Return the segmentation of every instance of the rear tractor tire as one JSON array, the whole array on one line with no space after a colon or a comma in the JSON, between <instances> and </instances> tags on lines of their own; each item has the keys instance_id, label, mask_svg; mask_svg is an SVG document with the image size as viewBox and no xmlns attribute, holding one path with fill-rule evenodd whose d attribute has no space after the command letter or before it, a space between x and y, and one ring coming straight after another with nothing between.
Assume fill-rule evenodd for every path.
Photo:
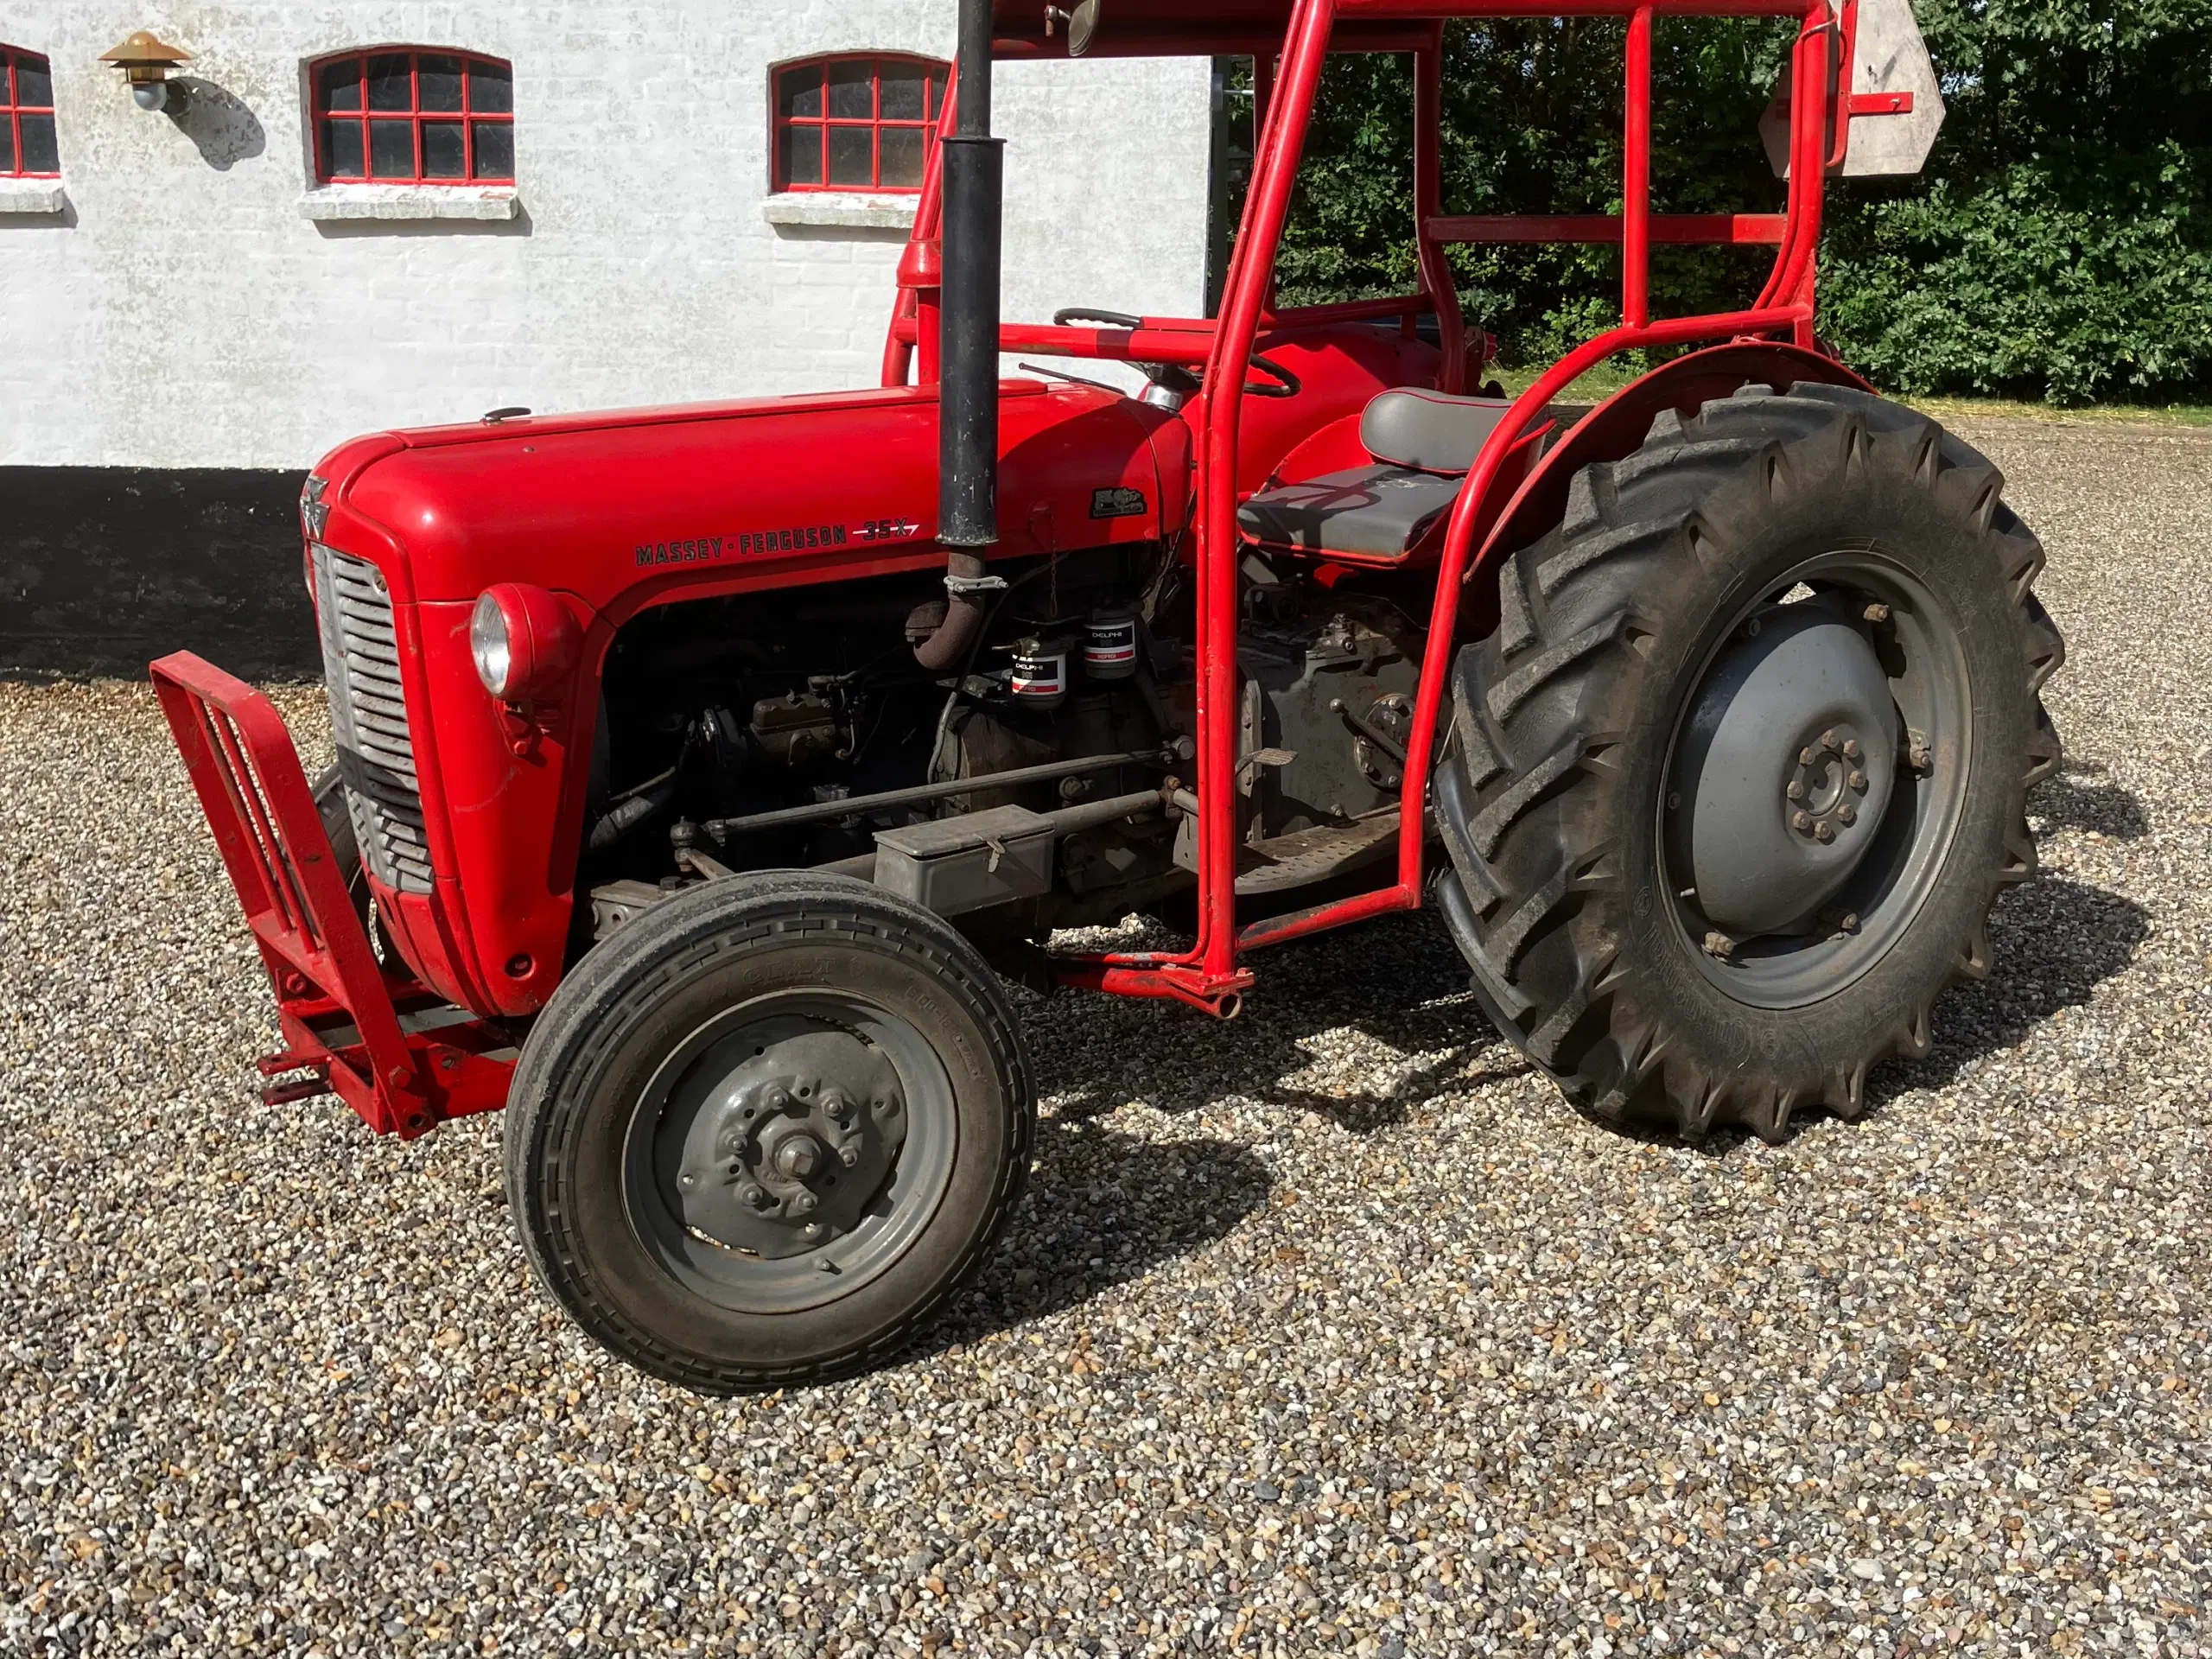
<instances>
[{"instance_id":1,"label":"rear tractor tire","mask_svg":"<svg viewBox=\"0 0 2212 1659\"><path fill-rule=\"evenodd\" d=\"M822 1381L875 1364L901 1348L986 1260L1027 1179L1033 1118L1032 1087L1016 1023L995 978L971 945L935 916L856 880L789 871L721 879L654 905L581 960L536 1021L518 1063L505 1122L509 1200L536 1276L589 1336L626 1362L702 1393L726 1394Z\"/></svg>"},{"instance_id":2,"label":"rear tractor tire","mask_svg":"<svg viewBox=\"0 0 2212 1659\"><path fill-rule=\"evenodd\" d=\"M1576 474L1563 523L1503 567L1499 628L1455 664L1452 726L1435 779L1438 814L1451 856L1438 899L1498 1027L1589 1115L1613 1125L1656 1124L1693 1137L1729 1124L1778 1140L1800 1108L1859 1115L1870 1066L1929 1051L1931 1004L1947 984L1989 972L1988 912L1999 890L2034 871L2024 791L2058 766L2061 748L2038 692L2063 659L2063 641L2030 588L2044 562L2039 544L2003 503L1998 469L1924 416L1857 390L1802 384L1783 396L1753 386L1686 418L1664 412L1637 453Z\"/></svg>"}]
</instances>

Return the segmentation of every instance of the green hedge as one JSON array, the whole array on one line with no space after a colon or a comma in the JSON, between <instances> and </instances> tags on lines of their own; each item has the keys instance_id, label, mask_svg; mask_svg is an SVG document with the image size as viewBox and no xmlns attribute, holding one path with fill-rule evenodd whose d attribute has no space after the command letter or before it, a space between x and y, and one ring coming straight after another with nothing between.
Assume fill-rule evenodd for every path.
<instances>
[{"instance_id":1,"label":"green hedge","mask_svg":"<svg viewBox=\"0 0 2212 1659\"><path fill-rule=\"evenodd\" d=\"M1998 393L2072 403L2094 398L2180 398L2212 392L2212 0L1917 0L1950 111L1927 173L1914 180L1835 181L1830 187L1819 327L1856 366L1897 391ZM1618 211L1622 25L1611 20L1459 24L1446 39L1446 210L1469 213ZM1281 263L1285 297L1313 301L1406 289L1412 281L1409 60L1342 57L1331 62ZM1661 212L1772 211L1783 201L1755 132L1793 25L1682 19L1662 21L1656 40L1655 200ZM1543 361L1618 315L1618 255L1607 249L1490 248L1453 250L1468 313L1505 340L1509 363ZM1722 308L1751 297L1771 257L1766 251L1660 250L1654 264L1654 307L1662 313Z\"/></svg>"}]
</instances>

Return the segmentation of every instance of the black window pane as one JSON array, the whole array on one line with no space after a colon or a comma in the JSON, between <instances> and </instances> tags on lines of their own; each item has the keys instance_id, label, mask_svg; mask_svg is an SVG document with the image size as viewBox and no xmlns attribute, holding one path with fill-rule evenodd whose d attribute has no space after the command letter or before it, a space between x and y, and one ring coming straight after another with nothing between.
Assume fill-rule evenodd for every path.
<instances>
[{"instance_id":1,"label":"black window pane","mask_svg":"<svg viewBox=\"0 0 2212 1659\"><path fill-rule=\"evenodd\" d=\"M823 182L821 127L807 125L786 129L780 136L782 179L786 186L819 185Z\"/></svg>"},{"instance_id":2,"label":"black window pane","mask_svg":"<svg viewBox=\"0 0 2212 1659\"><path fill-rule=\"evenodd\" d=\"M923 73L919 67L887 62L881 67L880 93L880 117L886 120L922 120L925 113Z\"/></svg>"},{"instance_id":3,"label":"black window pane","mask_svg":"<svg viewBox=\"0 0 2212 1659\"><path fill-rule=\"evenodd\" d=\"M455 57L425 54L416 60L418 107L424 111L458 111L462 109L461 61Z\"/></svg>"},{"instance_id":4,"label":"black window pane","mask_svg":"<svg viewBox=\"0 0 2212 1659\"><path fill-rule=\"evenodd\" d=\"M371 177L381 179L412 179L415 175L414 123L406 120L392 121L378 120L371 123Z\"/></svg>"},{"instance_id":5,"label":"black window pane","mask_svg":"<svg viewBox=\"0 0 2212 1659\"><path fill-rule=\"evenodd\" d=\"M886 127L880 136L880 184L886 188L918 188L923 181L924 152L924 130L923 127Z\"/></svg>"},{"instance_id":6,"label":"black window pane","mask_svg":"<svg viewBox=\"0 0 2212 1659\"><path fill-rule=\"evenodd\" d=\"M4 116L0 116L0 175L16 172L13 123Z\"/></svg>"},{"instance_id":7,"label":"black window pane","mask_svg":"<svg viewBox=\"0 0 2212 1659\"><path fill-rule=\"evenodd\" d=\"M318 107L324 111L333 112L359 111L361 108L361 64L358 59L323 65L318 71Z\"/></svg>"},{"instance_id":8,"label":"black window pane","mask_svg":"<svg viewBox=\"0 0 2212 1659\"><path fill-rule=\"evenodd\" d=\"M22 170L27 173L54 173L60 171L54 118L52 114L25 115L19 116L22 140Z\"/></svg>"},{"instance_id":9,"label":"black window pane","mask_svg":"<svg viewBox=\"0 0 2212 1659\"><path fill-rule=\"evenodd\" d=\"M874 182L874 129L868 127L830 127L830 183L837 186L870 187Z\"/></svg>"},{"instance_id":10,"label":"black window pane","mask_svg":"<svg viewBox=\"0 0 2212 1659\"><path fill-rule=\"evenodd\" d=\"M51 107L53 103L50 68L47 59L23 54L15 58L16 102L19 106Z\"/></svg>"},{"instance_id":11,"label":"black window pane","mask_svg":"<svg viewBox=\"0 0 2212 1659\"><path fill-rule=\"evenodd\" d=\"M478 113L508 113L513 109L512 72L506 64L472 60L467 66L469 109Z\"/></svg>"},{"instance_id":12,"label":"black window pane","mask_svg":"<svg viewBox=\"0 0 2212 1659\"><path fill-rule=\"evenodd\" d=\"M873 87L874 63L866 60L833 63L829 69L830 113L833 118L868 119L874 116Z\"/></svg>"},{"instance_id":13,"label":"black window pane","mask_svg":"<svg viewBox=\"0 0 2212 1659\"><path fill-rule=\"evenodd\" d=\"M780 73L779 79L779 106L780 114L786 118L819 118L822 113L823 70L818 64Z\"/></svg>"},{"instance_id":14,"label":"black window pane","mask_svg":"<svg viewBox=\"0 0 2212 1659\"><path fill-rule=\"evenodd\" d=\"M327 175L334 178L359 178L365 175L361 127L356 119L324 120L321 124L321 152Z\"/></svg>"},{"instance_id":15,"label":"black window pane","mask_svg":"<svg viewBox=\"0 0 2212 1659\"><path fill-rule=\"evenodd\" d=\"M422 128L422 143L423 177L439 179L460 179L467 176L467 160L462 124L456 122L426 122Z\"/></svg>"},{"instance_id":16,"label":"black window pane","mask_svg":"<svg viewBox=\"0 0 2212 1659\"><path fill-rule=\"evenodd\" d=\"M413 107L410 59L404 54L389 54L369 58L367 73L369 108L375 111L405 111Z\"/></svg>"},{"instance_id":17,"label":"black window pane","mask_svg":"<svg viewBox=\"0 0 2212 1659\"><path fill-rule=\"evenodd\" d=\"M480 122L472 124L474 149L474 178L510 182L515 176L513 124L506 122Z\"/></svg>"}]
</instances>

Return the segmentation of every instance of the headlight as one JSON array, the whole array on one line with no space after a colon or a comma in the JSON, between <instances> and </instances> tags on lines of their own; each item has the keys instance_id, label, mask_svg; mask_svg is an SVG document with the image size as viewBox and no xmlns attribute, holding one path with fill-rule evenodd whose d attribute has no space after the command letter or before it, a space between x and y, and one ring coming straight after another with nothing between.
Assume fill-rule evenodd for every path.
<instances>
[{"instance_id":1,"label":"headlight","mask_svg":"<svg viewBox=\"0 0 2212 1659\"><path fill-rule=\"evenodd\" d=\"M487 691L496 697L506 697L512 666L511 629L495 589L481 594L474 607L470 625L470 643L476 668Z\"/></svg>"},{"instance_id":2,"label":"headlight","mask_svg":"<svg viewBox=\"0 0 2212 1659\"><path fill-rule=\"evenodd\" d=\"M527 584L499 584L483 592L474 608L470 626L470 648L479 676L490 695L506 702L556 702L567 687L575 660L580 637L577 624L567 607L551 592Z\"/></svg>"}]
</instances>

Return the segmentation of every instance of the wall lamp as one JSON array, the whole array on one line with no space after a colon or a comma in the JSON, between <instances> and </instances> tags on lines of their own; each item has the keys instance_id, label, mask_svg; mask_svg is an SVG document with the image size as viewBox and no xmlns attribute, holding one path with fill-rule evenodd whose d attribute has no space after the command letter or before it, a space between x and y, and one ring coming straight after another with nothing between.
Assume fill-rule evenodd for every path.
<instances>
[{"instance_id":1,"label":"wall lamp","mask_svg":"<svg viewBox=\"0 0 2212 1659\"><path fill-rule=\"evenodd\" d=\"M157 112L168 108L170 72L190 60L191 54L162 42L147 30L136 31L99 60L123 71L135 102L143 109Z\"/></svg>"}]
</instances>

